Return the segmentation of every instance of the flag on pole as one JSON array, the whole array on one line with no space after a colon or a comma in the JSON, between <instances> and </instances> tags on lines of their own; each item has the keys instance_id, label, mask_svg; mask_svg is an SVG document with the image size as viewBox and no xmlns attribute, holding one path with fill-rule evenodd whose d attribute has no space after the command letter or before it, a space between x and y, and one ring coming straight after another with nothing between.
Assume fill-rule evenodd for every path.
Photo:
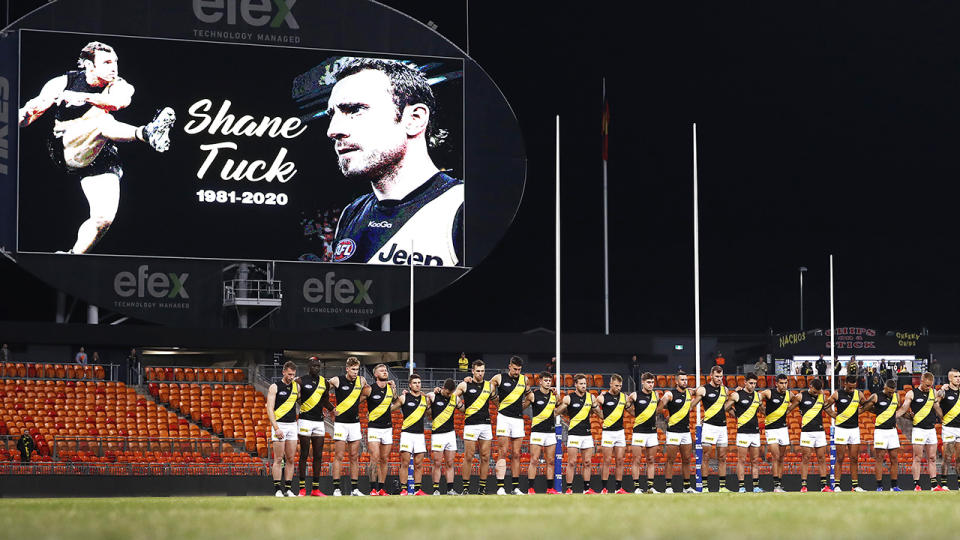
<instances>
[{"instance_id":1,"label":"flag on pole","mask_svg":"<svg viewBox=\"0 0 960 540\"><path fill-rule=\"evenodd\" d=\"M604 90L602 118L602 161L608 161L609 126L610 114L609 103Z\"/></svg>"}]
</instances>

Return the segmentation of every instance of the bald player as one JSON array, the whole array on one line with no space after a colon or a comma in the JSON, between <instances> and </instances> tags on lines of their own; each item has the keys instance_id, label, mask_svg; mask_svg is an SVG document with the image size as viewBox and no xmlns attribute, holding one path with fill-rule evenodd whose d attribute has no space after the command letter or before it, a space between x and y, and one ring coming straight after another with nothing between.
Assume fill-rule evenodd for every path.
<instances>
[{"instance_id":1,"label":"bald player","mask_svg":"<svg viewBox=\"0 0 960 540\"><path fill-rule=\"evenodd\" d=\"M921 466L921 459L926 458L932 491L944 491L936 473L936 466L937 436L935 428L936 419L943 416L938 403L936 393L933 387L934 377L932 373L926 371L921 377L921 385L905 393L903 402L896 416L905 416L912 419L913 428L911 436L913 447L913 455L912 470L914 482L914 491L923 491L920 484Z\"/></svg>"}]
</instances>

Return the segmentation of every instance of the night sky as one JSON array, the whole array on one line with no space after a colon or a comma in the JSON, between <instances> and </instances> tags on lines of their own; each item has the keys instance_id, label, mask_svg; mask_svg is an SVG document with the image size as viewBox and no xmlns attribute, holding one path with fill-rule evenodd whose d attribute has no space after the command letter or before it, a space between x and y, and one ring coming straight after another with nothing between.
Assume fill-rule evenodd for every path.
<instances>
[{"instance_id":1,"label":"night sky","mask_svg":"<svg viewBox=\"0 0 960 540\"><path fill-rule=\"evenodd\" d=\"M798 267L805 266L805 327L828 327L828 254L835 254L837 324L893 329L929 328L934 333L959 333L955 214L960 80L960 6L893 2L762 4L750 2L589 3L538 9L531 3L476 0L470 3L469 52L497 82L518 116L526 141L529 164L526 190L519 214L499 247L479 266L449 289L417 306L419 330L521 331L554 324L553 126L556 113L562 122L563 330L594 333L603 330L603 242L601 148L601 78L606 76L611 111L610 146L611 315L613 332L693 332L692 235L692 122L698 123L700 160L702 326L707 333L758 333L798 329L800 308ZM8 263L2 263L0 279L19 284L0 309L3 319L52 319L54 295ZM394 0L386 3L425 22L434 21L440 33L465 46L464 4L447 0ZM396 314L394 328L405 328L404 314ZM14 11L32 2L14 0Z\"/></svg>"}]
</instances>

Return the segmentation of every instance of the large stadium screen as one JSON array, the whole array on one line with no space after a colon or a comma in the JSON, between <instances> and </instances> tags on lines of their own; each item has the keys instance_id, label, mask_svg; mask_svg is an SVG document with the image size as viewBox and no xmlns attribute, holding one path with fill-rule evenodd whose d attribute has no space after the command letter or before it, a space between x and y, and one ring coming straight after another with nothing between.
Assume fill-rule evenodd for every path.
<instances>
[{"instance_id":1,"label":"large stadium screen","mask_svg":"<svg viewBox=\"0 0 960 540\"><path fill-rule=\"evenodd\" d=\"M62 253L64 257L117 256L354 263L465 266L464 83L463 59L190 40L27 30L20 31L19 90L19 163L17 183L18 253Z\"/></svg>"}]
</instances>

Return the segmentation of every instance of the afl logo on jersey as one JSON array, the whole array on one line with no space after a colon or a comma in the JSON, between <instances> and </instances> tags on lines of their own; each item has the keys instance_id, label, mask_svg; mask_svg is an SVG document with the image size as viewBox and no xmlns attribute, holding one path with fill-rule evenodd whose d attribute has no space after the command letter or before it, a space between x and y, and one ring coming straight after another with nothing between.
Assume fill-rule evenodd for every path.
<instances>
[{"instance_id":1,"label":"afl logo on jersey","mask_svg":"<svg viewBox=\"0 0 960 540\"><path fill-rule=\"evenodd\" d=\"M333 260L337 262L343 261L349 259L356 251L356 243L351 239L347 238L339 241L335 249Z\"/></svg>"}]
</instances>

